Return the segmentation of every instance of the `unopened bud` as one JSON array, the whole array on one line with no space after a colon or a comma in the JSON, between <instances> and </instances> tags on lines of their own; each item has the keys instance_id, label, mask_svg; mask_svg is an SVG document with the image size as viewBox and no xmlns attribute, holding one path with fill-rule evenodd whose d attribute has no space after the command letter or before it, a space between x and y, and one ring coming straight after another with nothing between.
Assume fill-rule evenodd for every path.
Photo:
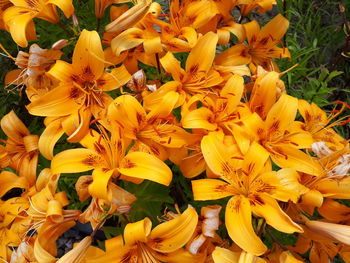
<instances>
[{"instance_id":1,"label":"unopened bud","mask_svg":"<svg viewBox=\"0 0 350 263\"><path fill-rule=\"evenodd\" d=\"M68 40L64 39L61 39L57 41L52 45L52 49L57 50L59 50L63 48L68 44Z\"/></svg>"},{"instance_id":2,"label":"unopened bud","mask_svg":"<svg viewBox=\"0 0 350 263\"><path fill-rule=\"evenodd\" d=\"M117 210L119 213L124 214L130 212L130 211L132 207L129 205L124 205L119 207L118 206Z\"/></svg>"},{"instance_id":3,"label":"unopened bud","mask_svg":"<svg viewBox=\"0 0 350 263\"><path fill-rule=\"evenodd\" d=\"M72 18L73 26L78 27L79 25L78 19L76 15L75 16L75 12L72 16Z\"/></svg>"}]
</instances>

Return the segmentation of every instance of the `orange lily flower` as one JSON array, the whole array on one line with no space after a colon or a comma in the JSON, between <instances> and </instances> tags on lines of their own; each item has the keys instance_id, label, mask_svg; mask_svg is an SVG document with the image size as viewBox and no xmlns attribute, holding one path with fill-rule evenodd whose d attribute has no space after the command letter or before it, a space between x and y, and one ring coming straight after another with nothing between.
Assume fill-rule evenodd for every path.
<instances>
[{"instance_id":1,"label":"orange lily flower","mask_svg":"<svg viewBox=\"0 0 350 263\"><path fill-rule=\"evenodd\" d=\"M20 0L12 0L13 5L5 10L3 14L3 19L6 26L9 30L14 41L20 46L25 47L28 45L27 39L28 33L31 40L35 39L35 29L33 21L34 18L40 18L49 22L54 23L59 23L59 17L57 12L56 7L58 7L63 11L64 15L68 18L73 14L74 8L72 4L72 0L26 0L28 1Z\"/></svg>"},{"instance_id":2,"label":"orange lily flower","mask_svg":"<svg viewBox=\"0 0 350 263\"><path fill-rule=\"evenodd\" d=\"M197 30L210 22L212 18L219 13L215 4L216 2L208 0L200 1L183 1L175 0L170 3L170 14L168 19L166 13L165 15L167 22L159 19L153 19L152 22L160 27L161 31L161 41L167 51L176 53L179 52L188 52L194 47L198 40L198 35Z\"/></svg>"},{"instance_id":3,"label":"orange lily flower","mask_svg":"<svg viewBox=\"0 0 350 263\"><path fill-rule=\"evenodd\" d=\"M20 177L24 177L26 179L30 186L34 186L36 179L36 172L38 160L38 141L39 137L30 133L23 123L17 116L13 111L11 111L1 119L1 128L8 138L4 143L6 143L5 150L9 159L9 166L18 172Z\"/></svg>"},{"instance_id":4,"label":"orange lily flower","mask_svg":"<svg viewBox=\"0 0 350 263\"><path fill-rule=\"evenodd\" d=\"M302 197L301 201L298 205L300 209L312 215L315 207L320 207L323 203L324 197L346 199L350 199L350 193L349 189L350 183L350 178L347 176L350 169L350 152L349 145L347 145L342 149L334 152L328 148L324 142L319 142L312 144L312 149L318 158L318 161L322 169L318 176L313 176L305 174L301 174L301 183L310 189Z\"/></svg>"},{"instance_id":5,"label":"orange lily flower","mask_svg":"<svg viewBox=\"0 0 350 263\"><path fill-rule=\"evenodd\" d=\"M25 212L31 217L30 229L38 230L45 222L50 222L53 224L58 224L64 221L76 220L79 216L81 212L78 210L64 210L63 207L69 204L67 197L65 192L60 192L56 193L59 175L51 173L50 169L45 168L39 175L36 184L36 193L32 194L29 193L29 198L30 206Z\"/></svg>"},{"instance_id":6,"label":"orange lily flower","mask_svg":"<svg viewBox=\"0 0 350 263\"><path fill-rule=\"evenodd\" d=\"M218 72L213 69L212 66L215 55L218 38L216 34L210 32L200 38L195 46L189 54L188 58L187 58L185 70L181 68L180 63L174 56L172 53L168 52L165 56L160 59L160 61L166 72L170 73L174 80L166 83L158 89L144 98L144 105L147 109L151 109L160 103L165 94L171 91L175 91L179 94L179 98L175 107L181 106L184 102L188 94L193 95L200 93L207 94L211 88L222 83L223 81Z\"/></svg>"},{"instance_id":7,"label":"orange lily flower","mask_svg":"<svg viewBox=\"0 0 350 263\"><path fill-rule=\"evenodd\" d=\"M20 68L11 71L6 74L5 79L5 83L8 85L12 85L14 84L18 86L23 84L27 87L25 90L30 101L32 101L39 97L43 95L53 88L56 83L48 76L46 74L49 70L61 56L62 52L58 49L44 49L40 48L36 43L30 46L28 53L20 51L15 59L14 57L15 64Z\"/></svg>"},{"instance_id":8,"label":"orange lily flower","mask_svg":"<svg viewBox=\"0 0 350 263\"><path fill-rule=\"evenodd\" d=\"M147 114L146 112L139 102L133 97L129 95L124 95L115 99L113 104L110 105L108 111L108 117L112 124L117 124L122 131L124 137L134 140L135 143L131 150L141 150L155 155L162 160L166 160L168 156L165 148L180 148L186 146L197 137L189 133L188 133L180 127L173 123L175 118L172 113L174 107L179 95L175 92L169 92L164 97L161 104L153 110ZM124 118L121 116L128 116Z\"/></svg>"},{"instance_id":9,"label":"orange lily flower","mask_svg":"<svg viewBox=\"0 0 350 263\"><path fill-rule=\"evenodd\" d=\"M229 201L226 208L225 217L225 223L229 235L236 244L246 251L254 255L262 255L267 249L255 232L252 226L252 212L257 216L265 218L267 223L279 231L287 233L302 232L302 228L292 221L292 220L280 207L276 200L285 201L291 200L296 202L300 194L297 190L287 188L283 184L283 177L293 177L293 171L287 169L283 169L277 172L271 171L267 164L269 155L262 146L254 142L243 159L238 152L228 152L224 145L218 138L214 132L202 138L201 146L204 157L210 169L224 181L217 179L208 179L192 180L192 186L195 200L214 200L229 196L233 196ZM298 185L296 178L288 182L294 185Z\"/></svg>"},{"instance_id":10,"label":"orange lily flower","mask_svg":"<svg viewBox=\"0 0 350 263\"><path fill-rule=\"evenodd\" d=\"M244 116L244 105L240 103L244 88L244 82L243 78L237 75L233 75L226 83L220 92L220 96L206 96L200 100L202 104L201 108L196 108L182 115L182 123L184 128L197 129L205 129L209 131L214 131L217 129L225 129L227 123L238 121ZM250 113L248 108L246 111Z\"/></svg>"},{"instance_id":11,"label":"orange lily flower","mask_svg":"<svg viewBox=\"0 0 350 263\"><path fill-rule=\"evenodd\" d=\"M276 0L236 0L236 4L239 5L240 5L240 11L242 16L245 16L252 12L253 10L257 8L257 11L260 13L264 13L272 10L273 5L277 5Z\"/></svg>"},{"instance_id":12,"label":"orange lily flower","mask_svg":"<svg viewBox=\"0 0 350 263\"><path fill-rule=\"evenodd\" d=\"M0 2L0 29L4 30L6 29L3 19L3 13L8 7L12 6L12 4L10 0L4 0Z\"/></svg>"},{"instance_id":13,"label":"orange lily flower","mask_svg":"<svg viewBox=\"0 0 350 263\"><path fill-rule=\"evenodd\" d=\"M335 223L339 223L349 225L350 221L350 208L332 199L327 198L323 203L321 207L318 208L318 210L319 214L323 217L329 222Z\"/></svg>"},{"instance_id":14,"label":"orange lily flower","mask_svg":"<svg viewBox=\"0 0 350 263\"><path fill-rule=\"evenodd\" d=\"M212 257L214 261L214 263L243 263L266 263L267 261L250 253L244 251L240 252L234 252L228 249L223 248L219 247L216 247L212 254Z\"/></svg>"},{"instance_id":15,"label":"orange lily flower","mask_svg":"<svg viewBox=\"0 0 350 263\"><path fill-rule=\"evenodd\" d=\"M129 2L128 0L95 0L95 13L97 18L100 19L103 17L105 10L109 6L113 4L118 4L122 3Z\"/></svg>"},{"instance_id":16,"label":"orange lily flower","mask_svg":"<svg viewBox=\"0 0 350 263\"><path fill-rule=\"evenodd\" d=\"M21 238L27 230L27 228L22 226L27 224L26 220L25 211L28 207L29 204L26 198L21 197L13 198L4 201L0 200L0 216L1 220L0 225L0 260L5 260L7 263L10 258L11 252L10 247L14 247L18 246L21 242Z\"/></svg>"},{"instance_id":17,"label":"orange lily flower","mask_svg":"<svg viewBox=\"0 0 350 263\"><path fill-rule=\"evenodd\" d=\"M255 141L260 143L270 155L273 162L279 166L285 168L293 168L298 171L314 175L320 175L322 172L322 168L317 160L313 158L309 155L301 151L300 149L310 148L313 140L310 134L300 129L294 120L297 112L297 99L283 93L278 100L272 107L267 100L266 107L271 107L267 114L264 108L255 108L263 117L266 113L266 117L264 121L256 112L242 120L243 126L231 124L232 132L242 152L246 153L251 141ZM260 105L258 100L255 105Z\"/></svg>"},{"instance_id":18,"label":"orange lily flower","mask_svg":"<svg viewBox=\"0 0 350 263\"><path fill-rule=\"evenodd\" d=\"M148 12L151 16L157 11L155 10L160 9L160 5L157 3L153 3L148 0L141 0L135 4L132 8L128 9L126 5L125 5L111 9L111 20L114 20L109 24L107 25L105 29L107 33L114 33L114 36L116 36L123 31L132 27L138 23L142 24L142 20Z\"/></svg>"},{"instance_id":19,"label":"orange lily flower","mask_svg":"<svg viewBox=\"0 0 350 263\"><path fill-rule=\"evenodd\" d=\"M328 117L325 112L314 103L311 104L304 100L299 100L298 105L298 109L304 120L304 123L300 124L301 128L311 133L315 142L324 142L333 150L340 150L346 144L346 140L333 130L332 127L340 125L342 120L337 120L332 123L330 122L333 120L345 109L345 104L343 104L341 109L335 113L331 113Z\"/></svg>"},{"instance_id":20,"label":"orange lily flower","mask_svg":"<svg viewBox=\"0 0 350 263\"><path fill-rule=\"evenodd\" d=\"M84 138L80 143L87 148L80 148L67 150L59 153L52 159L51 168L54 173L75 173L93 170L92 176L94 181L88 187L91 196L111 201L113 197L111 183L112 178L118 178L135 182L139 182L145 179L154 181L164 185L169 185L172 178L172 173L168 166L154 156L143 152L131 152L125 155L127 144L121 138L117 129L113 131L110 138L101 126L102 135L92 130Z\"/></svg>"},{"instance_id":21,"label":"orange lily flower","mask_svg":"<svg viewBox=\"0 0 350 263\"><path fill-rule=\"evenodd\" d=\"M237 57L242 61L251 60L248 62L251 70L254 74L257 72L257 66L261 66L268 71L278 71L278 66L273 60L273 58L290 58L290 54L288 49L283 47L283 48L277 46L281 39L288 29L289 21L280 14L275 17L261 29L257 21L254 20L243 25L248 42L248 46L241 44L234 46L224 51L221 56L224 61L226 60L230 62L229 58L224 59L227 55Z\"/></svg>"},{"instance_id":22,"label":"orange lily flower","mask_svg":"<svg viewBox=\"0 0 350 263\"><path fill-rule=\"evenodd\" d=\"M130 79L130 75L127 71L124 66L112 69L109 73L105 71L104 55L99 35L96 31L91 31L83 30L76 45L73 55L73 63L69 64L59 59L51 69L48 74L59 81L59 85L27 106L28 111L33 115L55 117L68 117L68 126L72 127L69 140L73 142L78 142L88 131L91 115L98 119L103 119L107 106L113 100L106 92L117 88L123 85ZM57 137L54 128L49 135ZM59 121L63 126L64 118ZM50 136L45 136L51 140Z\"/></svg>"},{"instance_id":23,"label":"orange lily flower","mask_svg":"<svg viewBox=\"0 0 350 263\"><path fill-rule=\"evenodd\" d=\"M106 248L106 252L91 246L85 255L84 262L89 263L100 263L112 261L119 262L133 262L156 263L164 262L175 263L187 263L196 262L197 256L191 254L182 248L190 239L197 225L198 219L198 215L193 207L189 207L181 214L173 219L156 226L152 231L152 223L148 217L137 222L127 224L124 230L124 237L120 236L107 240L105 244Z\"/></svg>"}]
</instances>

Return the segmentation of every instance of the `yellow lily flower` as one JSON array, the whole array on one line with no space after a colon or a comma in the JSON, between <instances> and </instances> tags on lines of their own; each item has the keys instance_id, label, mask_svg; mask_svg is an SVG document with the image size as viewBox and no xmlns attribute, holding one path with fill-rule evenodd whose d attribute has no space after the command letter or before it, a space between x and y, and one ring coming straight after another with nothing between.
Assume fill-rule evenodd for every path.
<instances>
[{"instance_id":1,"label":"yellow lily flower","mask_svg":"<svg viewBox=\"0 0 350 263\"><path fill-rule=\"evenodd\" d=\"M214 67L220 74L225 80L231 78L232 74L236 74L241 76L245 75L248 76L252 75L247 65L251 62L251 58L247 51L247 47L243 44L238 44L232 47L225 50L216 56L214 61L215 65ZM220 36L219 34L218 32L218 36Z\"/></svg>"},{"instance_id":2,"label":"yellow lily flower","mask_svg":"<svg viewBox=\"0 0 350 263\"><path fill-rule=\"evenodd\" d=\"M122 13L117 14L120 15L111 22L111 23L107 25L105 29L107 33L113 33L118 34L125 30L130 28L132 27L143 19L146 14L147 14L152 3L152 1L148 0L142 0L138 2L133 6L133 7ZM121 8L125 9L122 6Z\"/></svg>"},{"instance_id":3,"label":"yellow lily flower","mask_svg":"<svg viewBox=\"0 0 350 263\"><path fill-rule=\"evenodd\" d=\"M108 28L111 32L116 31L117 36L113 38L110 45L113 52L116 57L120 56L122 52L124 52L134 48L141 47L147 55L155 57L155 53L162 53L163 51L159 34L155 28L152 20L153 14L151 12L157 13L159 8L155 4L150 6L151 2L147 1L142 1L136 5L132 8L127 11L134 12L133 8L137 9L136 10L135 17L126 17L127 14L121 14L115 21L110 24ZM127 29L120 33L119 24L122 24L122 29ZM138 23L131 28L127 28L129 24L133 24L134 23Z\"/></svg>"},{"instance_id":4,"label":"yellow lily flower","mask_svg":"<svg viewBox=\"0 0 350 263\"><path fill-rule=\"evenodd\" d=\"M172 263L181 262L185 263L196 262L197 256L192 255L182 248L190 239L197 225L198 215L193 207L188 207L182 214L172 219L157 226L152 231L152 223L148 217L137 222L127 224L124 230L124 235L107 240L105 244L106 248L106 252L100 251L102 250L91 247L85 256L84 263L99 263L112 261L119 262L135 262L154 263L167 262Z\"/></svg>"},{"instance_id":5,"label":"yellow lily flower","mask_svg":"<svg viewBox=\"0 0 350 263\"><path fill-rule=\"evenodd\" d=\"M4 0L0 2L0 29L4 30L6 29L3 19L3 13L8 7L12 6L12 4L10 0Z\"/></svg>"},{"instance_id":6,"label":"yellow lily flower","mask_svg":"<svg viewBox=\"0 0 350 263\"><path fill-rule=\"evenodd\" d=\"M339 222L346 223L348 226L350 222L350 208L332 199L327 198L323 203L321 207L318 208L318 211L322 217L324 217L328 222L337 223L341 223Z\"/></svg>"},{"instance_id":7,"label":"yellow lily flower","mask_svg":"<svg viewBox=\"0 0 350 263\"><path fill-rule=\"evenodd\" d=\"M24 177L20 177L8 171L2 171L0 174L0 198L2 198L7 192L13 188L16 188L29 189L29 185L27 179Z\"/></svg>"},{"instance_id":8,"label":"yellow lily flower","mask_svg":"<svg viewBox=\"0 0 350 263\"><path fill-rule=\"evenodd\" d=\"M240 11L242 16L245 16L252 12L253 10L257 8L257 11L260 13L264 13L272 10L273 5L277 5L276 0L237 0L235 1L237 5L240 5Z\"/></svg>"},{"instance_id":9,"label":"yellow lily flower","mask_svg":"<svg viewBox=\"0 0 350 263\"><path fill-rule=\"evenodd\" d=\"M277 45L287 30L290 22L280 14L275 17L261 29L257 21L254 20L243 25L248 42L248 46L241 44L234 46L223 52L224 54L237 57L243 62L249 60L249 66L252 72L255 74L259 65L268 71L278 71L278 65L271 59L276 58L290 58L290 54L288 49L279 47ZM225 55L220 56L225 57Z\"/></svg>"},{"instance_id":10,"label":"yellow lily flower","mask_svg":"<svg viewBox=\"0 0 350 263\"><path fill-rule=\"evenodd\" d=\"M0 200L0 216L1 220L0 225L0 260L2 259L6 261L9 260L11 253L10 247L14 247L19 245L21 241L21 237L24 235L28 228L25 226L28 222L25 212L29 204L26 198L20 197L12 198L5 201Z\"/></svg>"},{"instance_id":11,"label":"yellow lily flower","mask_svg":"<svg viewBox=\"0 0 350 263\"><path fill-rule=\"evenodd\" d=\"M174 123L175 116L173 116L172 112L179 95L175 92L169 92L164 97L161 104L153 110L147 114L145 110L135 98L129 95L124 95L117 98L114 101L109 107L108 112L108 117L111 123L119 126L123 133L124 137L134 140L135 143L131 150L141 150L153 154L164 161L169 157L166 152L166 148L180 148L185 146L195 139L193 135L185 131ZM128 116L127 118L123 118L122 116Z\"/></svg>"},{"instance_id":12,"label":"yellow lily flower","mask_svg":"<svg viewBox=\"0 0 350 263\"><path fill-rule=\"evenodd\" d=\"M4 116L1 120L0 124L1 128L8 138L5 142L6 144L5 148L7 155L10 160L9 166L18 172L20 177L25 177L30 186L34 186L36 179L36 173L38 158L38 136L30 133L23 123L12 110L11 112Z\"/></svg>"},{"instance_id":13,"label":"yellow lily flower","mask_svg":"<svg viewBox=\"0 0 350 263\"><path fill-rule=\"evenodd\" d=\"M30 46L28 53L20 51L17 55L17 57L12 59L16 62L14 63L20 68L11 71L6 74L5 79L5 85L15 85L19 86L24 84L27 88L25 90L29 100L32 101L43 95L53 88L57 83L48 76L46 74L49 70L61 56L62 52L58 49L44 49L40 48L36 43Z\"/></svg>"},{"instance_id":14,"label":"yellow lily flower","mask_svg":"<svg viewBox=\"0 0 350 263\"><path fill-rule=\"evenodd\" d=\"M168 166L154 156L143 152L132 152L125 154L126 148L128 144L120 138L118 130L112 132L111 138L100 126L102 134L99 134L95 131L91 130L80 143L87 148L81 148L66 150L54 156L51 163L51 168L54 173L75 173L92 170L93 181L89 186L89 193L94 197L111 201L113 196L112 191L113 190L110 186L111 178L117 178L139 182L145 179L154 181L164 185L169 185L172 178L172 173Z\"/></svg>"},{"instance_id":15,"label":"yellow lily flower","mask_svg":"<svg viewBox=\"0 0 350 263\"><path fill-rule=\"evenodd\" d=\"M230 250L224 248L218 247L216 247L212 254L213 259L215 263L264 263L268 262L261 258L249 253L244 251L240 252L234 252Z\"/></svg>"},{"instance_id":16,"label":"yellow lily flower","mask_svg":"<svg viewBox=\"0 0 350 263\"><path fill-rule=\"evenodd\" d=\"M310 230L327 238L329 238L334 241L343 243L347 245L350 245L350 226L346 225L337 224L313 220L306 220L305 224Z\"/></svg>"},{"instance_id":17,"label":"yellow lily flower","mask_svg":"<svg viewBox=\"0 0 350 263\"><path fill-rule=\"evenodd\" d=\"M34 255L39 263L54 263L58 260L56 257L57 254L56 241L62 234L75 225L75 222L70 219L66 219L61 222L57 223L53 223L47 220L38 230L38 234L35 241L34 246Z\"/></svg>"},{"instance_id":18,"label":"yellow lily flower","mask_svg":"<svg viewBox=\"0 0 350 263\"><path fill-rule=\"evenodd\" d=\"M38 263L34 255L34 238L29 238L26 240L21 242L17 248L17 249L12 252L11 257L10 263Z\"/></svg>"},{"instance_id":19,"label":"yellow lily flower","mask_svg":"<svg viewBox=\"0 0 350 263\"><path fill-rule=\"evenodd\" d=\"M68 19L74 12L74 8L71 0L37 0L33 1L15 0L11 0L12 6L6 9L3 14L3 19L6 26L9 30L13 39L19 46L24 47L28 46L27 37L29 33L31 41L35 35L35 29L33 21L34 18L40 18L49 22L54 23L59 23L59 17L57 12L56 7L59 7Z\"/></svg>"},{"instance_id":20,"label":"yellow lily flower","mask_svg":"<svg viewBox=\"0 0 350 263\"><path fill-rule=\"evenodd\" d=\"M227 123L240 121L244 114L244 110L249 113L251 112L243 106L245 105L240 105L240 101L244 90L244 82L243 78L237 75L233 75L226 83L220 92L219 96L206 96L200 100L202 104L201 108L196 108L182 115L182 123L184 128L197 129L205 129L209 131L214 131L218 129L225 129L227 124Z\"/></svg>"},{"instance_id":21,"label":"yellow lily flower","mask_svg":"<svg viewBox=\"0 0 350 263\"><path fill-rule=\"evenodd\" d=\"M331 123L345 108L346 103L342 105L341 109L327 116L326 112L325 112L314 103L311 104L304 100L298 100L298 109L304 120L304 123L300 124L301 128L311 133L315 142L324 142L333 150L340 150L346 144L346 140L333 130L332 127L336 126L341 124L342 120L337 120Z\"/></svg>"},{"instance_id":22,"label":"yellow lily flower","mask_svg":"<svg viewBox=\"0 0 350 263\"><path fill-rule=\"evenodd\" d=\"M95 14L98 19L101 19L103 16L106 9L109 6L115 3L116 4L124 3L126 2L130 2L127 0L95 0Z\"/></svg>"},{"instance_id":23,"label":"yellow lily flower","mask_svg":"<svg viewBox=\"0 0 350 263\"><path fill-rule=\"evenodd\" d=\"M302 232L302 228L293 222L288 216L279 206L276 200L287 201L293 198L295 202L299 194L294 190L284 187L279 178L278 173L287 172L282 169L278 172L271 171L265 167L269 155L262 146L256 143L252 144L242 161L238 152L228 154L227 150L222 142L213 134L209 134L202 139L201 145L203 154L207 164L214 173L220 176L224 181L216 179L204 179L191 181L195 200L214 200L229 196L233 196L229 201L226 208L225 217L226 226L229 235L233 240L237 244L246 251L254 255L261 255L266 251L266 247L255 233L252 226L252 212L256 215L264 218L268 224L280 231L285 233Z\"/></svg>"},{"instance_id":24,"label":"yellow lily flower","mask_svg":"<svg viewBox=\"0 0 350 263\"><path fill-rule=\"evenodd\" d=\"M174 80L166 83L158 89L144 98L144 105L147 109L151 109L160 103L165 94L171 91L175 91L179 94L179 98L175 107L180 106L184 103L187 94L194 95L199 93L206 94L210 88L222 83L223 81L218 72L213 69L212 66L215 55L218 38L216 34L210 32L200 38L195 46L190 53L187 59L185 70L181 68L180 63L174 56L172 53L168 52L165 56L160 59L160 61L165 71L171 74Z\"/></svg>"},{"instance_id":25,"label":"yellow lily flower","mask_svg":"<svg viewBox=\"0 0 350 263\"><path fill-rule=\"evenodd\" d=\"M127 71L124 66L112 69L109 73L105 71L104 55L99 35L96 31L91 31L83 30L76 45L73 55L72 65L60 60L49 70L48 74L59 81L59 85L27 106L28 111L33 115L55 117L67 117L66 121L73 129L69 134L68 140L72 142L77 142L84 137L88 130L92 114L96 119L103 119L107 106L113 99L104 92L116 89L123 85L130 79L130 75ZM50 134L45 133L45 138L49 138L46 144L50 143L51 137L59 138L54 129L50 129ZM57 125L65 125L62 118Z\"/></svg>"},{"instance_id":26,"label":"yellow lily flower","mask_svg":"<svg viewBox=\"0 0 350 263\"><path fill-rule=\"evenodd\" d=\"M209 23L219 12L216 6L216 2L208 0L200 1L179 1L178 0L170 2L170 15L164 14L166 21L154 18L152 21L155 25L159 26L161 30L161 41L167 51L176 53L179 52L188 52L194 47L198 40L198 35L197 31L205 25ZM205 31L200 33L206 33L211 30Z\"/></svg>"},{"instance_id":27,"label":"yellow lily flower","mask_svg":"<svg viewBox=\"0 0 350 263\"><path fill-rule=\"evenodd\" d=\"M251 141L259 142L271 156L272 161L282 168L293 168L298 171L314 175L320 175L322 172L322 168L317 160L313 158L309 155L301 151L300 149L310 148L313 140L310 134L300 129L294 120L297 112L297 99L286 94L282 94L276 103L275 102L266 115L265 110L260 107L265 105L263 104L256 109L262 116L267 115L264 121L256 112L242 120L243 127L231 123L232 133L236 140L242 152L246 153ZM270 106L268 101L266 107Z\"/></svg>"},{"instance_id":28,"label":"yellow lily flower","mask_svg":"<svg viewBox=\"0 0 350 263\"><path fill-rule=\"evenodd\" d=\"M30 194L29 198L30 206L26 213L30 216L31 220L31 229L37 229L41 227L46 222L50 222L56 224L69 220L76 220L79 216L81 212L78 210L64 210L63 207L69 204L66 194L63 192L56 193L57 186L59 175L50 173L52 172L48 169L44 169L39 175L36 184L36 193Z\"/></svg>"},{"instance_id":29,"label":"yellow lily flower","mask_svg":"<svg viewBox=\"0 0 350 263\"><path fill-rule=\"evenodd\" d=\"M315 176L304 174L300 177L300 182L310 190L303 194L299 207L304 211L312 215L315 207L321 207L323 203L324 197L346 199L350 199L350 190L349 192L350 178L347 176L350 169L350 149L348 145L339 150L334 152L328 148L325 142L317 142L312 145L312 149L318 158L318 161L322 169L319 176Z\"/></svg>"}]
</instances>

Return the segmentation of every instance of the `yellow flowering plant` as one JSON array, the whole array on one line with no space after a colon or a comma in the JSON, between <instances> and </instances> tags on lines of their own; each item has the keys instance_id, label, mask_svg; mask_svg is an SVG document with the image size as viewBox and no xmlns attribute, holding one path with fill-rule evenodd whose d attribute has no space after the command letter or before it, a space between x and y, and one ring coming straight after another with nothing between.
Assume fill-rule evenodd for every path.
<instances>
[{"instance_id":1,"label":"yellow flowering plant","mask_svg":"<svg viewBox=\"0 0 350 263\"><path fill-rule=\"evenodd\" d=\"M285 87L278 65L279 61L291 58L291 53L282 40L288 29L289 20L280 13L264 24L251 18L250 13L261 15L276 6L276 0L174 0L166 7L150 0L94 0L84 8L91 13L88 17L80 16L76 0L0 0L0 34L5 35L22 49L16 54L0 42L0 48L17 69L4 73L6 89L14 93L19 90L26 103L1 117L0 125L3 135L0 144L0 261L15 263L97 263L101 262L140 263L162 263L306 262L304 255L308 250L311 263L328 262L338 256L349 262L350 254L350 208L338 199L350 199L350 143L336 129L350 121L345 112L350 108L345 102L337 101L331 112L325 111L315 103L293 97ZM53 34L61 30L52 44L45 40L46 35ZM292 244L283 244L276 236L297 240ZM72 239L68 231L77 231L76 239ZM76 245L62 249L62 242ZM39 28L47 24L46 34Z\"/></svg>"}]
</instances>

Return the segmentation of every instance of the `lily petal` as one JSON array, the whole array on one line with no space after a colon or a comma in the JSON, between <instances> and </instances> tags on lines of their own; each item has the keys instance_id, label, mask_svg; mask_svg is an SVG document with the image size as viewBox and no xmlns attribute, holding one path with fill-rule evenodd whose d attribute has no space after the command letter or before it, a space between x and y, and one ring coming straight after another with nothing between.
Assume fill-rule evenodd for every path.
<instances>
[{"instance_id":1,"label":"lily petal","mask_svg":"<svg viewBox=\"0 0 350 263\"><path fill-rule=\"evenodd\" d=\"M72 149L61 152L59 154L55 155L51 162L51 168L53 174L60 173L74 173L87 171L93 169L97 167L107 167L105 160L98 154L94 151L88 149L82 148Z\"/></svg>"},{"instance_id":2,"label":"lily petal","mask_svg":"<svg viewBox=\"0 0 350 263\"><path fill-rule=\"evenodd\" d=\"M164 163L154 156L146 153L140 152L131 152L123 158L118 169L121 174L135 178L146 179L165 185L169 185L171 181L172 177L172 173L169 167Z\"/></svg>"},{"instance_id":3,"label":"lily petal","mask_svg":"<svg viewBox=\"0 0 350 263\"><path fill-rule=\"evenodd\" d=\"M191 238L196 228L198 220L198 215L196 211L193 207L189 206L182 214L167 222L161 224L155 227L152 231L149 237L148 245L156 251L165 253L172 252L184 246Z\"/></svg>"},{"instance_id":4,"label":"lily petal","mask_svg":"<svg viewBox=\"0 0 350 263\"><path fill-rule=\"evenodd\" d=\"M226 208L225 217L226 227L229 235L236 244L246 251L254 255L262 255L268 249L264 244L259 238L254 231L252 226L251 213L251 207L248 199L243 196L239 195L231 198L228 203Z\"/></svg>"},{"instance_id":5,"label":"lily petal","mask_svg":"<svg viewBox=\"0 0 350 263\"><path fill-rule=\"evenodd\" d=\"M235 193L234 189L227 183L223 181L215 179L202 179L198 180L193 180L191 181L194 198L194 200L213 200L220 199L225 197L234 195Z\"/></svg>"}]
</instances>

